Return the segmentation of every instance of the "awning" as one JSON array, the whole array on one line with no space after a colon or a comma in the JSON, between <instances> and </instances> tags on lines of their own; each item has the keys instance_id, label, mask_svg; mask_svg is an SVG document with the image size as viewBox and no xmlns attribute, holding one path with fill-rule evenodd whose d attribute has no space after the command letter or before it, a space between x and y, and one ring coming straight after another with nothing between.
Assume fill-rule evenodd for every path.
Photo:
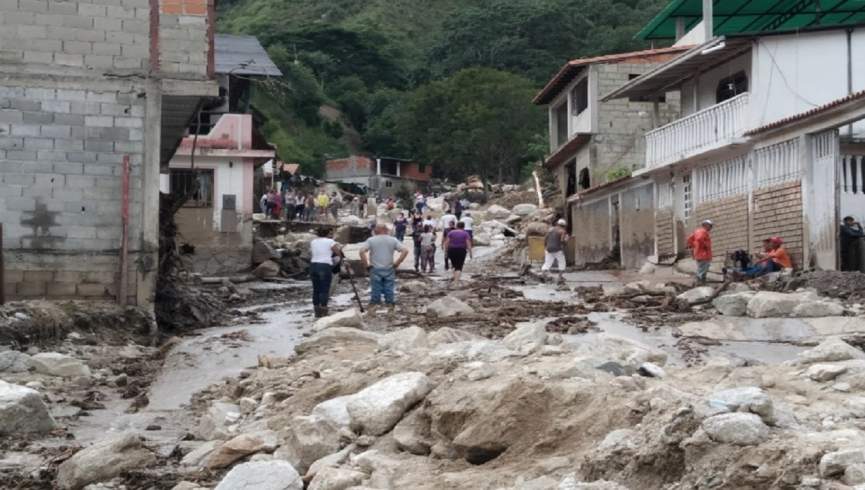
<instances>
[{"instance_id":1,"label":"awning","mask_svg":"<svg viewBox=\"0 0 865 490\"><path fill-rule=\"evenodd\" d=\"M734 58L751 49L752 41L748 38L742 38L728 39L722 36L701 45L694 47L675 59L671 60L636 78L609 94L603 97L604 102L614 99L626 97L635 97L646 98L661 94L678 86L684 81Z\"/></svg>"},{"instance_id":2,"label":"awning","mask_svg":"<svg viewBox=\"0 0 865 490\"><path fill-rule=\"evenodd\" d=\"M715 0L713 7L714 35L771 33L795 31L829 27L850 26L865 23L865 0ZM687 31L702 20L702 0L671 0L635 37L642 40L674 39L676 35L676 18L682 18Z\"/></svg>"},{"instance_id":3,"label":"awning","mask_svg":"<svg viewBox=\"0 0 865 490\"><path fill-rule=\"evenodd\" d=\"M581 146L589 141L591 137L591 133L577 133L571 137L571 139L552 153L544 162L544 166L549 169L554 169L566 161L574 156L576 152Z\"/></svg>"}]
</instances>

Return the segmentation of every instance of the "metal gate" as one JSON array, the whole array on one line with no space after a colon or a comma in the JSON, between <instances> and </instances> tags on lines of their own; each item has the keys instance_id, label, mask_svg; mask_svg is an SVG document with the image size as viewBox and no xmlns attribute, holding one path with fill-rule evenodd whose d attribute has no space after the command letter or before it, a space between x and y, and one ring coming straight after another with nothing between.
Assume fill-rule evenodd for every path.
<instances>
[{"instance_id":1,"label":"metal gate","mask_svg":"<svg viewBox=\"0 0 865 490\"><path fill-rule=\"evenodd\" d=\"M812 153L810 174L812 183L811 188L810 204L811 208L806 211L808 218L811 249L813 265L818 269L833 270L837 268L837 240L839 224L837 213L838 209L837 176L839 145L838 130L830 130L812 136Z\"/></svg>"}]
</instances>

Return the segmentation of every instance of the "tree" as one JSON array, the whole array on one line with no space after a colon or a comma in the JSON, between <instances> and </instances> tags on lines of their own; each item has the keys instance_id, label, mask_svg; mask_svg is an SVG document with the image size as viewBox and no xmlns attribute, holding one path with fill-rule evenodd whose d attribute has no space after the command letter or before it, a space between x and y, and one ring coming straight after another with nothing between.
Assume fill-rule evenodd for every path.
<instances>
[{"instance_id":1,"label":"tree","mask_svg":"<svg viewBox=\"0 0 865 490\"><path fill-rule=\"evenodd\" d=\"M487 68L473 68L461 71L446 79L425 85L406 95L404 99L384 110L370 126L373 136L388 132L395 135L395 141L411 152L408 156L433 165L439 175L460 179L472 174L481 174L486 180L511 181L518 179L522 165L531 158L531 143L544 125L544 112L531 104L531 99L536 90L532 82L522 76Z\"/></svg>"}]
</instances>

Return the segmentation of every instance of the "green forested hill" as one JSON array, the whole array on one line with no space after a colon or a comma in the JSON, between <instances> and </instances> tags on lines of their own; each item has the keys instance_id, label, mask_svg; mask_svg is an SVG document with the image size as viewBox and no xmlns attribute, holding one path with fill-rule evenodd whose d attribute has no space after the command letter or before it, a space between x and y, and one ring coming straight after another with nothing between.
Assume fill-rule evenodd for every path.
<instances>
[{"instance_id":1,"label":"green forested hill","mask_svg":"<svg viewBox=\"0 0 865 490\"><path fill-rule=\"evenodd\" d=\"M254 99L256 109L267 118L267 136L278 145L281 159L300 161L308 173L319 173L324 158L348 154L341 126L318 115L322 104L340 108L346 121L361 134L363 151L420 159L434 164L440 175L462 177L468 172L479 172L490 178L517 179L523 165L541 156L546 125L543 111L530 105L531 96L570 58L645 48L631 38L638 28L661 8L665 0L232 0L220 2L220 31L257 35L286 75L284 83L259 84Z\"/></svg>"}]
</instances>

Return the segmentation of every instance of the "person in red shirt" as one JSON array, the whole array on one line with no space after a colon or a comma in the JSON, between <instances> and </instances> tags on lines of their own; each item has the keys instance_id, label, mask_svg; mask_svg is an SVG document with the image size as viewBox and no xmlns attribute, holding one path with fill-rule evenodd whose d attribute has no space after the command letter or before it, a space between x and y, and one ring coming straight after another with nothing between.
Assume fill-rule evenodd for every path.
<instances>
[{"instance_id":1,"label":"person in red shirt","mask_svg":"<svg viewBox=\"0 0 865 490\"><path fill-rule=\"evenodd\" d=\"M761 258L751 267L741 272L743 276L749 278L755 278L769 273L793 268L792 260L783 246L783 239L777 236L766 239L766 251L757 255Z\"/></svg>"},{"instance_id":2,"label":"person in red shirt","mask_svg":"<svg viewBox=\"0 0 865 490\"><path fill-rule=\"evenodd\" d=\"M693 257L697 263L696 280L698 284L704 284L712 261L711 231L714 223L710 220L704 220L701 224L687 239L687 246L691 251Z\"/></svg>"}]
</instances>

